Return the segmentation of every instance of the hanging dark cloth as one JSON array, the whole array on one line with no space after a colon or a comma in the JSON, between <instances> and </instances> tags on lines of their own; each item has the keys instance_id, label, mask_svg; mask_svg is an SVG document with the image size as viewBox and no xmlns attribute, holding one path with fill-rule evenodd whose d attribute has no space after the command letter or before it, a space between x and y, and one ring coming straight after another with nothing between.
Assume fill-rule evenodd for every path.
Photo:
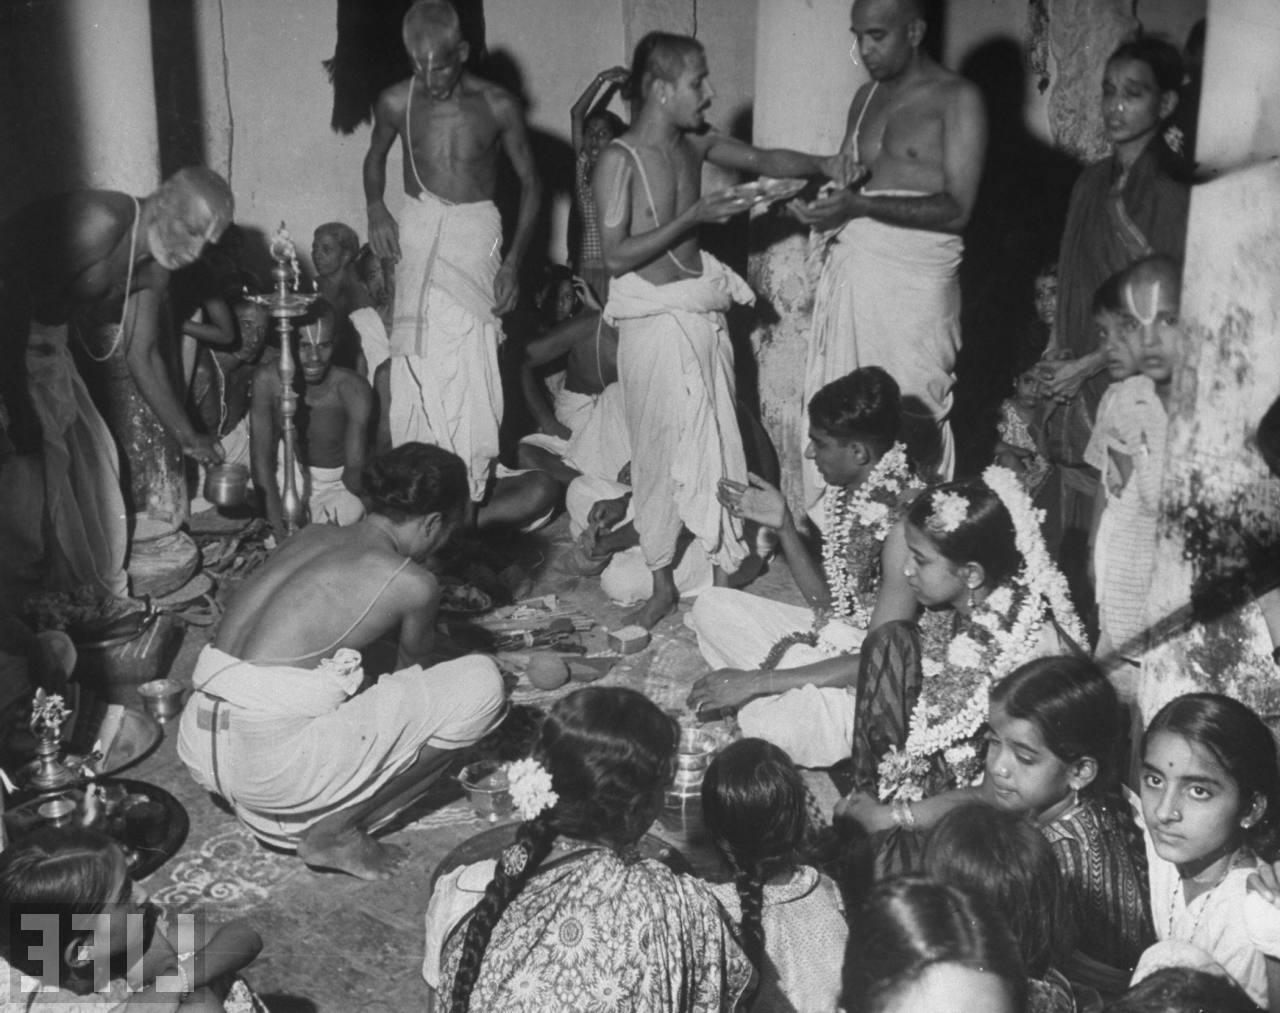
<instances>
[{"instance_id":1,"label":"hanging dark cloth","mask_svg":"<svg viewBox=\"0 0 1280 1013\"><path fill-rule=\"evenodd\" d=\"M338 0L337 39L334 56L323 63L335 91L331 127L336 131L349 135L361 124L371 121L373 105L383 90L411 75L412 67L402 41L402 21L413 0ZM479 70L485 56L485 26L482 0L455 0L464 37L470 44L469 70Z\"/></svg>"}]
</instances>

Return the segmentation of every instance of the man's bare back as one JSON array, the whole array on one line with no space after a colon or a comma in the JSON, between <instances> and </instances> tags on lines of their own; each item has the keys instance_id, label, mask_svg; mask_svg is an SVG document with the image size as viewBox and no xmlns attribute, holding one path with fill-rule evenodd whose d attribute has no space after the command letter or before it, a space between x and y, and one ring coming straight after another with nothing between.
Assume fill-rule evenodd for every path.
<instances>
[{"instance_id":1,"label":"man's bare back","mask_svg":"<svg viewBox=\"0 0 1280 1013\"><path fill-rule=\"evenodd\" d=\"M605 180L615 195L614 202L627 200L629 207L632 234L648 232L674 220L701 197L701 168L707 146L682 133L669 142L646 143L630 131L601 155L600 162L607 165ZM698 232L690 230L680 242L635 271L646 280L659 285L698 275L702 272ZM619 205L602 207L602 218L617 221Z\"/></svg>"},{"instance_id":2,"label":"man's bare back","mask_svg":"<svg viewBox=\"0 0 1280 1013\"><path fill-rule=\"evenodd\" d=\"M430 571L400 555L382 530L366 521L348 528L312 524L284 542L264 567L232 595L214 646L244 661L284 662L312 669L341 646L359 649L400 626L407 615L433 627L438 598L438 583Z\"/></svg>"}]
</instances>

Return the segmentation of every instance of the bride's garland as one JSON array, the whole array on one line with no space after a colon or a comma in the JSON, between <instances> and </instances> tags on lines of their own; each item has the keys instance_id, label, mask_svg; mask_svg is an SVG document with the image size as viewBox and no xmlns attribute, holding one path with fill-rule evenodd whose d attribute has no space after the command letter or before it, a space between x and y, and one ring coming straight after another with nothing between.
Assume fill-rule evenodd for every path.
<instances>
[{"instance_id":1,"label":"bride's garland","mask_svg":"<svg viewBox=\"0 0 1280 1013\"><path fill-rule=\"evenodd\" d=\"M787 634L772 646L760 666L762 670L773 670L789 649L798 644L813 646L819 642L823 629L831 619L844 619L854 626L865 629L870 617L868 602L872 602L878 588L880 548L898 517L905 493L917 483L903 443L896 443L881 458L866 479L855 488L829 488L824 499L824 524L823 569L830 596L830 607L816 611L813 626L808 630Z\"/></svg>"},{"instance_id":2,"label":"bride's garland","mask_svg":"<svg viewBox=\"0 0 1280 1013\"><path fill-rule=\"evenodd\" d=\"M1065 580L1049 556L1039 529L1044 513L1035 509L1015 475L1007 469L993 466L984 471L983 482L1002 500L1014 523L1016 545L1025 563L1010 581L995 589L969 616L961 631L948 642L940 630L924 639L922 689L911 718L904 749L893 748L880 762L879 798L916 800L947 785L972 783L981 769L977 736L986 719L991 685L1037 655L1043 627L1051 614L1062 630L1079 644L1084 635L1070 598Z\"/></svg>"}]
</instances>

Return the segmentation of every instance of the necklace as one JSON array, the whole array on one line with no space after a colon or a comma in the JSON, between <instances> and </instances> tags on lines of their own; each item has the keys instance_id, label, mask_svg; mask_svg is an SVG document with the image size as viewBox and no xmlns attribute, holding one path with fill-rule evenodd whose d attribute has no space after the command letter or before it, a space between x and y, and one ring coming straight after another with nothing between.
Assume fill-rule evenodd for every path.
<instances>
[{"instance_id":1,"label":"necklace","mask_svg":"<svg viewBox=\"0 0 1280 1013\"><path fill-rule=\"evenodd\" d=\"M1211 896L1237 866L1244 849L1234 852L1221 874L1210 887L1188 902L1183 879L1180 875L1174 877L1170 893L1169 912L1166 939L1178 938L1189 942L1193 942L1202 918L1208 906ZM1182 910L1191 917L1190 929L1175 937L1174 930L1178 912L1178 901L1182 900ZM1192 912L1193 906L1197 906L1193 916Z\"/></svg>"},{"instance_id":2,"label":"necklace","mask_svg":"<svg viewBox=\"0 0 1280 1013\"><path fill-rule=\"evenodd\" d=\"M857 487L829 487L824 500L824 541L822 549L823 570L830 597L830 607L815 610L811 629L796 631L785 635L773 644L759 667L765 671L774 670L791 647L800 644L816 647L825 627L834 619L846 620L850 625L865 629L871 617L867 603L873 601L879 585L879 549L898 517L905 493L919 484L911 469L904 443L895 443Z\"/></svg>"}]
</instances>

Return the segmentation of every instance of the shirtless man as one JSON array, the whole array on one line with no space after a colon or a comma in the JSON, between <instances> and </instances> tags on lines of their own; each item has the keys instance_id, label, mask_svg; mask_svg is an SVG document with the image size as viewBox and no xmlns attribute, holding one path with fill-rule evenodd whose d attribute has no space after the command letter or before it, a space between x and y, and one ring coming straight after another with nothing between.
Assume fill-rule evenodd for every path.
<instances>
[{"instance_id":1,"label":"shirtless man","mask_svg":"<svg viewBox=\"0 0 1280 1013\"><path fill-rule=\"evenodd\" d=\"M457 456L435 447L409 443L369 462L364 479L372 513L351 528L311 525L289 540L231 597L215 640L200 653L193 676L194 692L179 727L179 755L199 784L222 795L249 829L265 843L294 850L311 867L338 870L369 880L389 877L403 858L399 850L372 840L371 834L418 799L444 770L455 751L473 744L496 725L503 712L503 682L491 658L470 656L430 667L440 593L437 578L422 564L446 543L461 517L466 497L466 471ZM398 635L398 670L363 689L359 650L387 634Z\"/></svg>"},{"instance_id":2,"label":"shirtless man","mask_svg":"<svg viewBox=\"0 0 1280 1013\"><path fill-rule=\"evenodd\" d=\"M127 595L128 518L116 443L80 375L69 348L73 330L98 358L119 348L141 394L187 455L205 464L221 459L217 438L196 431L168 371L179 350L168 313L169 272L197 260L206 244L217 239L231 221L234 201L225 181L207 169L193 168L179 171L146 199L110 191L77 191L32 203L0 225L0 401L7 440L16 452L0 463L0 600L16 601L41 588L71 591L82 588L113 595ZM114 332L104 341L97 336L104 326Z\"/></svg>"},{"instance_id":3,"label":"shirtless man","mask_svg":"<svg viewBox=\"0 0 1280 1013\"><path fill-rule=\"evenodd\" d=\"M562 306L564 289L581 301L576 312L557 322L544 335L527 344L521 377L526 402L539 431L522 439L516 450L521 468L541 468L566 487L582 474L613 480L630 457L617 374L618 334L616 328L602 321L601 308L583 279L569 277L557 284L556 303ZM560 385L548 405L547 387L536 371L562 359L564 367Z\"/></svg>"},{"instance_id":4,"label":"shirtless man","mask_svg":"<svg viewBox=\"0 0 1280 1013\"><path fill-rule=\"evenodd\" d=\"M604 317L619 327L618 368L632 450L635 524L653 581L652 595L629 620L651 628L677 606L673 558L682 527L687 527L717 564L716 581L724 584L747 556L739 523L715 499L718 479L747 480L742 442L735 418L732 352L723 315L733 302L754 299L744 281L699 248L697 229L703 223L724 221L748 208L751 200L726 192L701 196L702 161L741 171L781 177L829 175L843 179L848 161L838 156L826 159L787 150L760 150L709 129L703 116L713 97L703 46L691 38L652 32L638 44L628 85L629 97L641 103L630 130L600 153L593 181L605 264L614 279Z\"/></svg>"},{"instance_id":5,"label":"shirtless man","mask_svg":"<svg viewBox=\"0 0 1280 1013\"><path fill-rule=\"evenodd\" d=\"M11 393L8 386L24 377L23 354L32 325L48 331L72 324L86 339L101 325L124 320L124 332L118 336L131 376L165 428L177 439L186 455L206 464L221 459L217 439L198 432L184 411L179 394L167 376L166 352L159 343L170 272L197 261L207 244L216 241L231 222L235 203L225 180L206 168L185 168L172 175L154 194L140 200L114 191L79 191L48 198L31 204L0 226L0 346L4 354L5 400L11 405L25 401L25 392Z\"/></svg>"},{"instance_id":6,"label":"shirtless man","mask_svg":"<svg viewBox=\"0 0 1280 1013\"><path fill-rule=\"evenodd\" d=\"M313 523L352 524L363 517L361 475L364 467L372 408L371 385L351 370L330 364L335 348L336 319L333 307L319 299L299 327L298 372L302 380L297 416L299 493ZM279 367L274 361L261 364L254 375L251 426L251 460L255 486L262 492L266 514L279 541L287 536L278 475L277 450L282 434Z\"/></svg>"},{"instance_id":7,"label":"shirtless man","mask_svg":"<svg viewBox=\"0 0 1280 1013\"><path fill-rule=\"evenodd\" d=\"M422 428L412 433L396 433L396 442L421 439L456 451L469 466L473 516L485 494L490 464L498 455L498 430L503 408L496 349L502 337L499 317L515 307L518 295L518 271L531 239L539 205L539 188L519 101L507 91L464 70L469 50L453 8L440 0L419 0L406 14L403 26L404 45L415 67L415 76L384 91L377 101L363 178L369 216L369 242L377 256L397 258L396 299L390 343L393 365L391 388L402 399L416 393L422 404ZM508 158L521 184L518 222L505 258L501 255L501 220L493 202L501 153ZM402 146L406 200L398 223L384 203L387 154L398 137Z\"/></svg>"},{"instance_id":8,"label":"shirtless man","mask_svg":"<svg viewBox=\"0 0 1280 1013\"><path fill-rule=\"evenodd\" d=\"M796 218L818 230L835 232L815 295L814 326L805 383L806 402L824 385L860 366L881 365L900 383L903 392L904 434L917 462L950 479L954 466L953 442L947 418L952 404L953 368L960 341L958 271L962 250L961 234L972 212L982 169L986 139L985 111L977 87L932 61L920 47L926 31L920 0L855 0L850 20L858 53L872 78L852 99L842 149L870 171L860 189L841 188L794 207ZM815 502L822 490L821 478L810 464L804 469L807 506Z\"/></svg>"}]
</instances>

